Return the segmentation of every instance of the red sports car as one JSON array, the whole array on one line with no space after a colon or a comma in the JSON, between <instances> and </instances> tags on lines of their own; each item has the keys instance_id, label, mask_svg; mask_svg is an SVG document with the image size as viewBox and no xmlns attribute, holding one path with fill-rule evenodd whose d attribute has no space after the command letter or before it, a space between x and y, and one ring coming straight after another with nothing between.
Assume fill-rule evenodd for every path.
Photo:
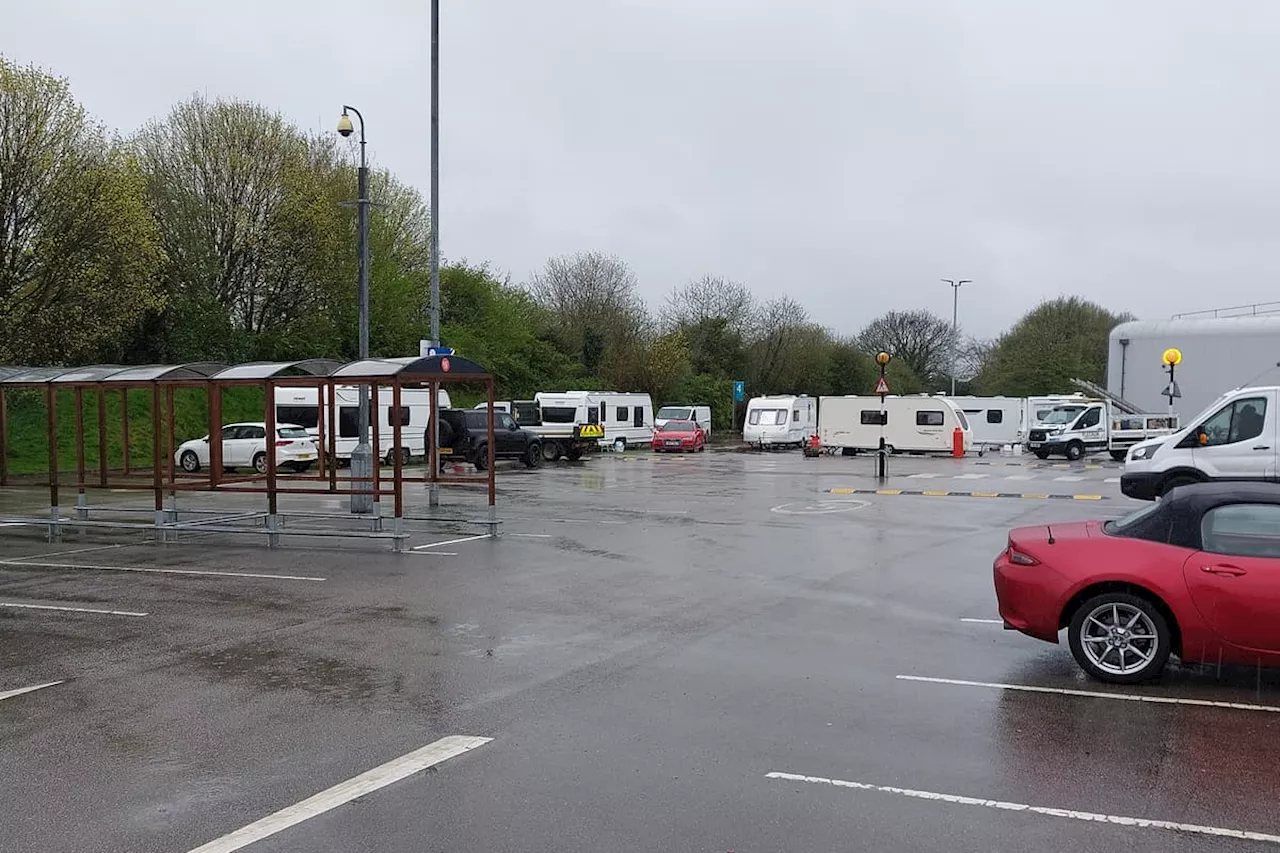
<instances>
[{"instance_id":1,"label":"red sports car","mask_svg":"<svg viewBox=\"0 0 1280 853\"><path fill-rule=\"evenodd\" d=\"M1064 627L1074 659L1094 678L1115 683L1134 683L1158 677L1171 653L1186 662L1280 666L1280 484L1218 482L1178 486L1162 500L1117 521L1038 525L1015 529L994 565L995 587L1004 626L1055 644Z\"/></svg>"},{"instance_id":2,"label":"red sports car","mask_svg":"<svg viewBox=\"0 0 1280 853\"><path fill-rule=\"evenodd\" d=\"M654 452L687 452L704 451L706 442L706 432L693 421L671 420L655 430L651 445Z\"/></svg>"}]
</instances>

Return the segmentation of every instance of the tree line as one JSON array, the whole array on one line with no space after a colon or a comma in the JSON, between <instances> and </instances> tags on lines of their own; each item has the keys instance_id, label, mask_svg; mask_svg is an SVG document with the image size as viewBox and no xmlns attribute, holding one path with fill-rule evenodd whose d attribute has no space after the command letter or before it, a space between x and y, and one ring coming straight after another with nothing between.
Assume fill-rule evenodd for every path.
<instances>
[{"instance_id":1,"label":"tree line","mask_svg":"<svg viewBox=\"0 0 1280 853\"><path fill-rule=\"evenodd\" d=\"M63 77L0 59L0 363L32 365L355 358L357 349L355 166L353 146L331 135L305 133L270 109L250 102L192 97L130 135L122 137L88 115ZM1020 395L1068 390L1069 378L1104 379L1108 330L1126 317L1071 296L1041 303L995 341L971 340L928 311L887 311L853 335L827 329L791 296L760 300L746 284L709 274L675 286L656 308L643 300L635 274L620 257L591 251L552 258L526 281L517 282L482 263L446 262L441 269L442 341L492 370L505 397L523 398L543 389L603 387L650 392L656 401L727 402L733 380L745 380L748 393L869 394L878 373L873 354L882 349L894 354L887 376L895 393L945 390L955 369L960 392ZM428 289L431 215L420 193L384 169L373 169L370 238L371 352L376 356L412 355L429 330Z\"/></svg>"}]
</instances>

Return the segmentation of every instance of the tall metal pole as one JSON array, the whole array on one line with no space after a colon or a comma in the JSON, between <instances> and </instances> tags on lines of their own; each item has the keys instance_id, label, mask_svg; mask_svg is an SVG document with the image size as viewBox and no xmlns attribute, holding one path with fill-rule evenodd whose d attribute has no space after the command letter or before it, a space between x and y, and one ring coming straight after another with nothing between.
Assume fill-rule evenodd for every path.
<instances>
[{"instance_id":1,"label":"tall metal pole","mask_svg":"<svg viewBox=\"0 0 1280 853\"><path fill-rule=\"evenodd\" d=\"M439 231L440 218L439 213L439 0L431 0L431 34L430 105L431 117L430 140L430 199L431 221L430 272L431 305L430 310L430 335L433 346L441 345L440 332ZM428 464L433 475L438 471L438 442L433 438L428 442L429 450ZM429 506L434 507L439 505L439 484L432 479L428 489ZM432 411L436 411L436 401L432 400ZM430 428L437 429L435 420Z\"/></svg>"},{"instance_id":2,"label":"tall metal pole","mask_svg":"<svg viewBox=\"0 0 1280 853\"><path fill-rule=\"evenodd\" d=\"M961 285L973 282L969 280L960 280L940 279L950 284L953 290L953 321L950 360L951 387L950 394L954 397L956 393L956 378L959 340L958 335L958 296Z\"/></svg>"},{"instance_id":3,"label":"tall metal pole","mask_svg":"<svg viewBox=\"0 0 1280 853\"><path fill-rule=\"evenodd\" d=\"M359 335L359 357L362 361L369 358L369 179L367 164L364 119L356 108L343 105L344 116L349 111L356 115L360 124L360 165L358 171L358 197L357 201L359 253L358 295L359 309L358 329ZM354 514L370 514L373 509L373 495L365 489L370 488L373 469L369 432L371 420L368 385L359 386L357 445L352 454L351 469L352 493L350 499L350 511Z\"/></svg>"}]
</instances>

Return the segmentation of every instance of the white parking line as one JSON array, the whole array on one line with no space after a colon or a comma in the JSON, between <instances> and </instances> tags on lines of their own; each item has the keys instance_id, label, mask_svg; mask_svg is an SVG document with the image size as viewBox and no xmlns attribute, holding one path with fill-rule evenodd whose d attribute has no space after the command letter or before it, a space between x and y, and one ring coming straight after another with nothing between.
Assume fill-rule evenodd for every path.
<instances>
[{"instance_id":1,"label":"white parking line","mask_svg":"<svg viewBox=\"0 0 1280 853\"><path fill-rule=\"evenodd\" d=\"M122 548L127 546L123 544L108 545L62 551L49 552L31 555L23 557L15 557L7 558L11 561L22 561L40 558L44 558L61 557L69 555L106 550Z\"/></svg>"},{"instance_id":2,"label":"white parking line","mask_svg":"<svg viewBox=\"0 0 1280 853\"><path fill-rule=\"evenodd\" d=\"M919 790L774 771L765 775L769 779L791 781L891 794L923 800L1035 814L1098 823L1106 823L1135 828L1154 829L1208 836L1280 843L1280 835L1227 828L1089 812Z\"/></svg>"},{"instance_id":3,"label":"white parking line","mask_svg":"<svg viewBox=\"0 0 1280 853\"><path fill-rule=\"evenodd\" d=\"M408 777L414 774L490 742L490 737L448 736L361 774L222 837L194 849L189 853L232 853L265 838Z\"/></svg>"},{"instance_id":4,"label":"white parking line","mask_svg":"<svg viewBox=\"0 0 1280 853\"><path fill-rule=\"evenodd\" d=\"M490 538L492 534L480 534L478 535L437 542L416 546L410 549L413 551L421 551L442 546L462 543Z\"/></svg>"},{"instance_id":5,"label":"white parking line","mask_svg":"<svg viewBox=\"0 0 1280 853\"><path fill-rule=\"evenodd\" d=\"M1172 704L1265 712L1280 713L1280 707L1274 706L1138 694L1129 694L1012 684L983 682L952 679L905 675L895 676L899 680L957 686L962 686L1063 695L1158 704Z\"/></svg>"},{"instance_id":6,"label":"white parking line","mask_svg":"<svg viewBox=\"0 0 1280 853\"><path fill-rule=\"evenodd\" d=\"M0 691L0 701L36 691L61 684L63 681L56 681L28 687L13 689L6 691Z\"/></svg>"},{"instance_id":7,"label":"white parking line","mask_svg":"<svg viewBox=\"0 0 1280 853\"><path fill-rule=\"evenodd\" d=\"M0 560L0 565L10 565L27 567L101 571L115 571L137 573L146 573L227 577L315 582L324 582L327 578L319 577L207 570L167 569L148 567L67 564L63 563Z\"/></svg>"},{"instance_id":8,"label":"white parking line","mask_svg":"<svg viewBox=\"0 0 1280 853\"><path fill-rule=\"evenodd\" d=\"M535 538L552 538L552 534L524 533L509 533L505 535L514 537Z\"/></svg>"},{"instance_id":9,"label":"white parking line","mask_svg":"<svg viewBox=\"0 0 1280 853\"><path fill-rule=\"evenodd\" d=\"M990 474L982 473L968 473L964 474L956 475L952 479L963 480L974 480L987 478Z\"/></svg>"},{"instance_id":10,"label":"white parking line","mask_svg":"<svg viewBox=\"0 0 1280 853\"><path fill-rule=\"evenodd\" d=\"M1118 477L1108 477L1110 478L1105 478L1103 482L1108 484L1112 484L1119 483L1122 479Z\"/></svg>"},{"instance_id":11,"label":"white parking line","mask_svg":"<svg viewBox=\"0 0 1280 853\"><path fill-rule=\"evenodd\" d=\"M992 624L1003 625L1003 619L973 618L962 617L959 621L969 623Z\"/></svg>"},{"instance_id":12,"label":"white parking line","mask_svg":"<svg viewBox=\"0 0 1280 853\"><path fill-rule=\"evenodd\" d=\"M917 473L908 475L908 479L931 479L940 476L936 473L930 472L926 472L922 473Z\"/></svg>"},{"instance_id":13,"label":"white parking line","mask_svg":"<svg viewBox=\"0 0 1280 853\"><path fill-rule=\"evenodd\" d=\"M147 617L149 613L77 607L45 605L13 602L0 602L0 607L9 608L57 611L132 617Z\"/></svg>"},{"instance_id":14,"label":"white parking line","mask_svg":"<svg viewBox=\"0 0 1280 853\"><path fill-rule=\"evenodd\" d=\"M1084 480L1084 477L1071 475L1065 475L1052 478L1054 482L1079 482Z\"/></svg>"},{"instance_id":15,"label":"white parking line","mask_svg":"<svg viewBox=\"0 0 1280 853\"><path fill-rule=\"evenodd\" d=\"M1009 475L1004 478L1005 480L1012 481L1029 481L1035 479L1035 475Z\"/></svg>"}]
</instances>

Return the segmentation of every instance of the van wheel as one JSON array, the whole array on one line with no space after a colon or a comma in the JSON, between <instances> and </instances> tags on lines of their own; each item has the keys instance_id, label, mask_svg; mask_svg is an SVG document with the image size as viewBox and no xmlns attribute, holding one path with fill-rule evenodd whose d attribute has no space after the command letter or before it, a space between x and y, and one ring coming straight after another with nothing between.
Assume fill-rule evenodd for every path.
<instances>
[{"instance_id":1,"label":"van wheel","mask_svg":"<svg viewBox=\"0 0 1280 853\"><path fill-rule=\"evenodd\" d=\"M1050 457L1050 453L1048 450L1038 449L1034 451L1034 455L1041 460L1046 460Z\"/></svg>"},{"instance_id":2,"label":"van wheel","mask_svg":"<svg viewBox=\"0 0 1280 853\"><path fill-rule=\"evenodd\" d=\"M1084 447L1079 441L1071 441L1065 449L1065 456L1070 461L1077 461L1084 457Z\"/></svg>"},{"instance_id":3,"label":"van wheel","mask_svg":"<svg viewBox=\"0 0 1280 853\"><path fill-rule=\"evenodd\" d=\"M627 442L625 438L619 438L614 441L613 446L614 451L618 453L622 453L626 451L627 447Z\"/></svg>"},{"instance_id":4,"label":"van wheel","mask_svg":"<svg viewBox=\"0 0 1280 853\"><path fill-rule=\"evenodd\" d=\"M549 441L542 445L541 450L544 460L552 462L557 461L563 455L563 451L560 442L556 441Z\"/></svg>"},{"instance_id":5,"label":"van wheel","mask_svg":"<svg viewBox=\"0 0 1280 853\"><path fill-rule=\"evenodd\" d=\"M1117 462L1124 462L1127 455L1127 451L1111 451L1110 455L1113 460Z\"/></svg>"},{"instance_id":6,"label":"van wheel","mask_svg":"<svg viewBox=\"0 0 1280 853\"><path fill-rule=\"evenodd\" d=\"M1163 482L1160 492L1161 497L1167 496L1172 490L1181 486L1190 485L1203 481L1193 475L1183 474L1178 474L1170 477Z\"/></svg>"}]
</instances>

